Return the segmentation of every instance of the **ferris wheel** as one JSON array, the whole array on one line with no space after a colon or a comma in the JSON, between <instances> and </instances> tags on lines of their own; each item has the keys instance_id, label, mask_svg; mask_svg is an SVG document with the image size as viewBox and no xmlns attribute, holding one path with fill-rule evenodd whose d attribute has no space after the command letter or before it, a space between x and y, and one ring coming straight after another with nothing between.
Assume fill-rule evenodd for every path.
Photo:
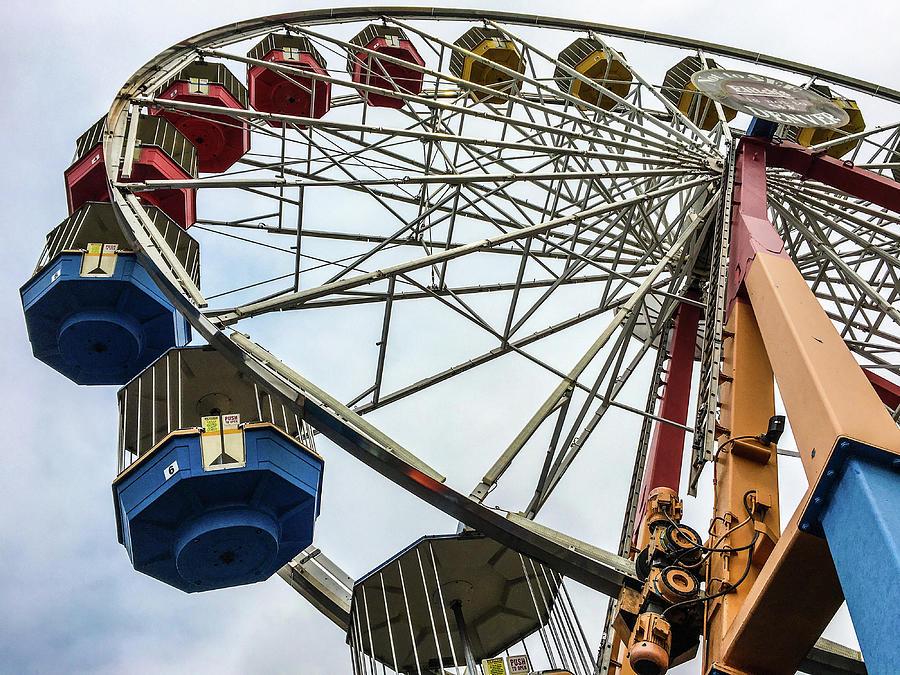
<instances>
[{"instance_id":1,"label":"ferris wheel","mask_svg":"<svg viewBox=\"0 0 900 675\"><path fill-rule=\"evenodd\" d=\"M69 214L53 231L22 296L34 355L79 384L119 384L118 466L113 488L119 536L137 570L190 593L261 581L277 573L347 634L351 673L660 673L703 652L703 672L861 672L859 659L817 639L845 596L871 673L899 663L897 646L882 643L877 616L900 619L892 597L899 519L886 496L896 494L900 441L900 90L744 50L639 30L505 12L419 8L351 8L257 18L184 39L137 70L101 119L78 140L74 162L65 173ZM456 534L429 533L355 580L315 545L314 523L328 501L321 436L461 525ZM617 551L610 552L539 520L542 510L568 489L585 490L578 463L600 452L628 483ZM447 427L471 428L477 447L409 450L398 441L416 413ZM799 456L811 487L783 532L779 521L778 454ZM600 645L587 638L564 581L569 578L612 599ZM693 496L704 482L715 484L712 524L683 522L681 489ZM775 413L776 380L799 451L776 450L786 420ZM831 119L783 111L799 100ZM459 485L460 465L474 466L480 480ZM687 434L687 475L680 477Z\"/></svg>"}]
</instances>

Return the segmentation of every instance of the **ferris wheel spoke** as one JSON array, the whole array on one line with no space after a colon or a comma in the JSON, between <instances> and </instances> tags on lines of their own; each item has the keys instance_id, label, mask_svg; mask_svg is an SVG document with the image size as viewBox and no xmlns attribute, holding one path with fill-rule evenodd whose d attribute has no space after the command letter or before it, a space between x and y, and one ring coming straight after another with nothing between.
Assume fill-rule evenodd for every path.
<instances>
[{"instance_id":1,"label":"ferris wheel spoke","mask_svg":"<svg viewBox=\"0 0 900 675\"><path fill-rule=\"evenodd\" d=\"M696 232L702 219L686 220L675 246L670 248L637 289L620 308L607 326L575 365L561 380L557 386L485 475L481 482L472 492L470 496L477 501L481 501L493 487L538 428L557 407L568 389L577 383L580 376L643 299L671 259L678 254Z\"/></svg>"},{"instance_id":2,"label":"ferris wheel spoke","mask_svg":"<svg viewBox=\"0 0 900 675\"><path fill-rule=\"evenodd\" d=\"M840 270L835 270L831 260L821 242L800 223L800 217L792 214L774 202L775 212L780 212L780 216L787 221L799 240L802 240L809 250L810 270L816 273L805 276L814 294L836 310L839 316L840 330L842 337L854 337L853 331L854 325L853 318L860 308L860 296L850 297L854 290L847 287L845 279L841 277ZM863 318L869 323L869 329L873 328L867 314L862 314ZM836 278L828 274L833 269L837 274Z\"/></svg>"},{"instance_id":3,"label":"ferris wheel spoke","mask_svg":"<svg viewBox=\"0 0 900 675\"><path fill-rule=\"evenodd\" d=\"M499 226L512 228L519 227L519 223L511 220L487 216L483 210L477 210L469 211L458 206L456 202L459 197L459 185L450 206L443 202L439 202L431 206L430 209L445 214L433 224L438 224L447 218L451 221L450 231L452 235L452 224L457 215L478 220L482 219ZM418 204L417 200L378 190L374 188L369 188L381 197L409 204ZM268 228L267 232L296 234L296 230L289 228ZM379 235L373 234L371 235L361 235L357 240L364 241L374 241L378 240ZM290 169L285 169L284 172L289 175L303 176L303 174ZM346 238L345 233L335 233L335 238ZM463 196L468 204L475 204L472 198ZM517 200L520 205L533 208L533 205ZM554 237L564 236L558 233L552 232L547 236ZM347 185L347 189L363 190L353 185ZM234 220L227 224L234 224ZM325 236L323 233L317 236Z\"/></svg>"},{"instance_id":4,"label":"ferris wheel spoke","mask_svg":"<svg viewBox=\"0 0 900 675\"><path fill-rule=\"evenodd\" d=\"M545 464L541 472L535 493L525 512L530 516L534 517L573 462L579 451L610 407L617 407L666 423L672 422L654 416L650 410L642 411L631 406L619 405L614 399L667 322L678 301L685 302L689 301L672 293L682 284L687 284L688 276L701 249L701 244L710 222L705 219L718 201L714 196L700 215L697 222L706 222L703 229L677 273L664 282L670 286L670 292L666 294L655 319L651 319L643 301L629 314L628 319L622 327L616 342L596 378L590 394L573 421L562 447L566 448L565 453L558 453L556 448L565 415L569 409L570 393L564 393L563 404L557 404L560 410ZM643 313L649 332L638 354L634 356L624 372L620 372L638 313ZM588 424L581 427L595 396L601 402ZM477 498L485 489L484 481L473 490L472 496ZM597 395L603 380L608 379L605 395ZM492 470L498 480L505 468L496 473L503 456ZM507 457L507 466L515 457Z\"/></svg>"},{"instance_id":5,"label":"ferris wheel spoke","mask_svg":"<svg viewBox=\"0 0 900 675\"><path fill-rule=\"evenodd\" d=\"M661 308L656 323L651 327L648 335L642 342L638 351L631 359L625 368L621 369L627 343L617 352L615 362L617 368L609 375L607 391L589 420L583 427L573 424L565 443L561 446L565 452L554 452L554 460L546 475L542 475L531 501L526 508L525 513L532 518L538 513L571 466L578 454L610 408L615 407L615 398L627 383L631 376L642 362L656 339L660 337L668 322L676 306L676 302L668 301ZM641 414L646 421L672 424L672 422L654 415L650 405L642 411L629 406L629 411ZM694 431L686 426L675 424L690 432ZM588 408L589 399L583 408L585 414Z\"/></svg>"},{"instance_id":6,"label":"ferris wheel spoke","mask_svg":"<svg viewBox=\"0 0 900 675\"><path fill-rule=\"evenodd\" d=\"M567 256L564 269L557 279L520 317L516 324L512 325L518 296L516 294L511 301L504 336L507 341L511 335L519 330L524 324L550 296L556 288L572 278L588 266L589 260L606 272L607 287L614 275L620 275L624 278L633 279L637 277L637 264L635 264L630 275L623 274L615 271L621 261L621 247L617 249L611 262L611 267L598 266L596 258L589 258L588 254L601 240L608 244L615 244L616 238L607 243L605 235L616 227L623 216L627 218L630 211L623 211L595 238L591 245L579 253L575 252L575 244L576 238L573 237L572 246L566 249ZM563 249L563 245L552 242L545 242L546 247ZM627 228L620 228L619 240L623 240L627 232ZM600 303L605 303L609 296L605 292ZM519 269L521 277L523 267ZM609 246L604 249L608 250Z\"/></svg>"},{"instance_id":7,"label":"ferris wheel spoke","mask_svg":"<svg viewBox=\"0 0 900 675\"><path fill-rule=\"evenodd\" d=\"M583 185L587 188L594 188L609 201L613 201L618 196L626 193L630 190L637 192L639 184L646 183L653 185L654 179L662 174L651 172L630 172L626 173L623 171L610 174L607 178L611 178L609 189L599 180L593 180ZM583 199L579 204L582 209L586 208L590 197L590 189L585 189ZM650 239L656 239L655 229L650 228L648 233L643 231L644 239L643 244L647 243L646 234L650 234ZM639 205L639 209L643 212L644 217L636 221L642 224L648 220L644 205ZM616 165L624 171L627 166L627 162L617 161ZM583 167L587 167L587 162L577 157L576 162ZM619 179L627 176L635 180L626 180L624 185ZM604 169L608 168L605 160L600 160L600 164ZM556 190L556 200L558 200L559 190ZM549 192L554 193L552 184ZM570 158L566 157L564 161L568 163ZM574 145L570 140L569 145ZM579 185L580 192L582 185Z\"/></svg>"},{"instance_id":8,"label":"ferris wheel spoke","mask_svg":"<svg viewBox=\"0 0 900 675\"><path fill-rule=\"evenodd\" d=\"M402 137L426 142L430 140L464 144L510 150L520 150L526 152L538 152L550 155L578 155L599 159L618 159L640 165L676 167L683 166L684 161L678 158L650 157L642 155L622 155L617 153L582 150L524 142L499 140L485 137L463 136L398 127L381 127L375 128L359 123L263 112L242 108L226 108L196 103L143 96L133 99L136 103L166 110L203 112L250 120L261 120L307 127L323 132L332 130L358 132L366 132L377 136Z\"/></svg>"},{"instance_id":9,"label":"ferris wheel spoke","mask_svg":"<svg viewBox=\"0 0 900 675\"><path fill-rule=\"evenodd\" d=\"M842 258L832 247L822 229L818 227L814 218L801 204L797 207L803 210L806 219L796 218L792 219L794 227L806 238L808 242L820 252L837 272L848 289L852 289L859 299L851 317L862 310L861 298L866 297L871 304L881 312L892 318L899 329L900 327L900 310L886 299L849 265ZM776 204L776 208L782 208Z\"/></svg>"},{"instance_id":10,"label":"ferris wheel spoke","mask_svg":"<svg viewBox=\"0 0 900 675\"><path fill-rule=\"evenodd\" d=\"M628 283L634 283L640 267L654 262L664 257L664 245L660 241L657 248L648 247L642 256L632 264L631 270L617 270L621 261L617 256L611 268L597 264L588 256L589 250L581 253L574 253L571 261L560 278L574 274L589 265L610 273L603 287L601 302L605 302L611 298L616 297ZM516 323L509 328L509 335L513 334L524 325L537 309L549 299L556 287L551 285L522 315ZM709 206L716 202L715 198L711 198L708 202L705 213L709 211ZM673 224L663 234L664 236L675 229ZM595 244L601 240L602 235L595 239ZM676 218L675 223L686 222ZM622 229L620 233L624 234L628 230ZM697 200L701 197L703 193L698 193ZM686 216L686 212L681 215Z\"/></svg>"},{"instance_id":11,"label":"ferris wheel spoke","mask_svg":"<svg viewBox=\"0 0 900 675\"><path fill-rule=\"evenodd\" d=\"M331 293L368 284L388 277L393 274L403 273L462 256L477 251L543 233L565 225L570 225L579 218L598 217L630 206L636 201L654 199L676 191L701 185L709 181L702 179L693 179L668 188L611 204L605 204L583 212L522 228L441 252L364 275L288 295L277 300L250 304L223 311L207 313L208 318L217 321L222 325L233 323L241 318L247 318L263 313L287 309L301 304L307 300L327 295Z\"/></svg>"},{"instance_id":12,"label":"ferris wheel spoke","mask_svg":"<svg viewBox=\"0 0 900 675\"><path fill-rule=\"evenodd\" d=\"M230 221L198 219L197 224L203 225L253 230L273 234L279 234L294 237L298 234L297 228L268 225L259 221L276 217L278 213ZM385 235L309 229L305 228L301 232L304 238L328 239L339 241L351 241L369 243L380 243L388 240ZM446 241L412 238L398 238L391 242L391 246L410 246L418 248L424 243L430 248L452 248L463 245L463 242L451 241L448 246ZM570 255L557 251L539 251L529 254L547 260L559 259L566 260ZM481 252L482 254L521 255L521 249L498 246ZM612 263L614 258L601 256L593 259L601 263Z\"/></svg>"},{"instance_id":13,"label":"ferris wheel spoke","mask_svg":"<svg viewBox=\"0 0 900 675\"><path fill-rule=\"evenodd\" d=\"M657 253L661 252L661 246L657 248L648 247L637 259L629 261L631 270L616 270L623 261L621 255L629 228L621 228L618 236L611 240L605 237L621 219L621 213L584 251L578 252L569 248L566 266L559 278L561 281L579 272L587 266L591 266L601 271L610 273L602 295L604 302L623 288L626 283L637 283L633 281L639 276L638 270L641 265L655 261ZM554 284L521 316L516 324L509 327L509 334L515 333L550 296L559 284ZM605 244L601 250L606 251L618 244L614 251L614 256L611 268L599 263L588 254L601 243ZM545 247L562 249L562 245L555 242L545 241ZM611 285L614 279L619 282L614 290Z\"/></svg>"},{"instance_id":14,"label":"ferris wheel spoke","mask_svg":"<svg viewBox=\"0 0 900 675\"><path fill-rule=\"evenodd\" d=\"M861 262L878 259L885 263L894 277L893 282L897 282L896 274L900 271L900 258L891 252L891 243L875 237L880 233L873 229L861 230L870 236L865 238L858 232L841 224L835 217L851 220L848 214L829 208L824 209L814 208L820 204L813 204L796 199L786 192L780 190L776 192L780 199L790 205L796 210L801 210L815 220L821 229L820 238L828 240L833 248L843 244L848 244L841 247L841 258L846 262L860 255L860 261L854 264L854 269L858 269ZM853 219L860 228L867 227L868 223L860 219ZM894 249L900 254L900 238L895 243ZM827 233L833 233L839 240L829 237ZM861 258L864 254L869 258Z\"/></svg>"},{"instance_id":15,"label":"ferris wheel spoke","mask_svg":"<svg viewBox=\"0 0 900 675\"><path fill-rule=\"evenodd\" d=\"M799 186L777 180L776 184L782 193L791 196L802 196L804 204L815 208L840 221L845 221L854 227L852 229L872 237L871 243L881 248L896 251L900 254L900 233L887 229L891 225L900 225L900 216L887 211L881 211L871 208L865 204L852 201L836 193L818 191L814 185Z\"/></svg>"},{"instance_id":16,"label":"ferris wheel spoke","mask_svg":"<svg viewBox=\"0 0 900 675\"><path fill-rule=\"evenodd\" d=\"M357 405L353 409L361 415L384 407L469 371L507 354L518 353L526 358L531 359L530 355L522 351L524 347L537 343L579 324L608 312L621 306L628 300L627 296L580 313L523 337L502 343L498 346L443 370L386 394L379 395L379 400ZM653 284L650 293L654 295L666 293L664 289L671 281L667 278ZM416 294L395 294L394 300L426 297L421 293ZM576 279L569 283L590 283L594 281L602 281L604 277ZM455 292L459 295L470 292L483 292L484 289L456 288ZM588 387L579 381L573 386L586 393L589 391ZM562 376L562 372L546 363L545 368ZM627 405L612 401L610 405L620 408L629 409ZM440 289L433 292L441 293Z\"/></svg>"}]
</instances>

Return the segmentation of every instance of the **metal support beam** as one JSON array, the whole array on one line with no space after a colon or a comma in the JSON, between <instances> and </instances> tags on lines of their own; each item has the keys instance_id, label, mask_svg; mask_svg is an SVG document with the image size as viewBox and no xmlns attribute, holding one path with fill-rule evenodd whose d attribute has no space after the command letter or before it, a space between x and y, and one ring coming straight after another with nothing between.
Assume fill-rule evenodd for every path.
<instances>
[{"instance_id":1,"label":"metal support beam","mask_svg":"<svg viewBox=\"0 0 900 675\"><path fill-rule=\"evenodd\" d=\"M794 673L844 600L841 588L825 539L799 531L799 519L807 500L805 498L781 536L725 637L725 650L720 660L746 672ZM787 628L786 617L791 617Z\"/></svg>"},{"instance_id":2,"label":"metal support beam","mask_svg":"<svg viewBox=\"0 0 900 675\"><path fill-rule=\"evenodd\" d=\"M659 409L659 417L684 425L687 420L693 365L696 348L700 311L695 305L681 304L675 319L669 358ZM669 487L677 492L679 488L685 433L683 429L671 425L656 423L648 451L636 514L633 541L635 541L646 511L647 500L651 490L658 487ZM660 349L664 347L667 336L662 335ZM689 292L687 296L696 299L697 295Z\"/></svg>"},{"instance_id":3,"label":"metal support beam","mask_svg":"<svg viewBox=\"0 0 900 675\"><path fill-rule=\"evenodd\" d=\"M884 404L892 410L896 410L900 404L900 386L884 378L870 370L864 368L863 372Z\"/></svg>"},{"instance_id":4,"label":"metal support beam","mask_svg":"<svg viewBox=\"0 0 900 675\"><path fill-rule=\"evenodd\" d=\"M815 675L865 675L867 671L861 653L829 640L820 637L816 644L798 668L799 672Z\"/></svg>"},{"instance_id":5,"label":"metal support beam","mask_svg":"<svg viewBox=\"0 0 900 675\"><path fill-rule=\"evenodd\" d=\"M806 178L818 181L852 195L896 212L900 212L900 183L882 175L863 169L855 167L853 163L830 157L822 151L815 152L794 143L783 141L777 144L761 143L765 148L766 160L769 166L788 169Z\"/></svg>"},{"instance_id":6,"label":"metal support beam","mask_svg":"<svg viewBox=\"0 0 900 675\"><path fill-rule=\"evenodd\" d=\"M775 548L726 637L722 654L724 663L752 672L794 672L840 603L842 590L846 594L860 642L874 672L896 672L883 648L885 616L874 620L866 612L878 595L895 590L900 571L896 525L900 521L895 503L900 481L883 467L900 463L900 431L795 265L776 250L774 230L764 236L769 245L756 247L750 256L742 255L744 288L751 302L811 488ZM879 192L881 183L851 171L852 167L828 163L815 177L843 189L863 185L873 192L856 194L872 201L891 190ZM757 164L744 176L743 189L749 175L758 176L772 146L744 138L746 159ZM765 192L757 187L741 191L742 211L765 214ZM781 623L787 610L792 618L791 631L784 631ZM759 231L769 223L761 219L749 223ZM734 236L750 240L754 232L734 232ZM734 230L746 228L747 221L734 220ZM880 501L871 497L881 492L894 496ZM815 535L824 531L826 539Z\"/></svg>"},{"instance_id":7,"label":"metal support beam","mask_svg":"<svg viewBox=\"0 0 900 675\"><path fill-rule=\"evenodd\" d=\"M900 573L900 459L893 459L893 466L864 456L851 454L821 516L821 523L866 661L873 673L900 673L900 653L896 633L900 623L900 592L898 588Z\"/></svg>"},{"instance_id":8,"label":"metal support beam","mask_svg":"<svg viewBox=\"0 0 900 675\"><path fill-rule=\"evenodd\" d=\"M485 475L482 480L473 490L470 496L479 501L483 500L490 490L545 419L554 410L569 388L575 384L580 376L608 341L613 334L642 301L655 279L665 270L671 259L680 253L701 222L701 217L695 216L692 222L683 229L674 245L666 253L613 318L609 324L571 370L560 382L551 394Z\"/></svg>"},{"instance_id":9,"label":"metal support beam","mask_svg":"<svg viewBox=\"0 0 900 675\"><path fill-rule=\"evenodd\" d=\"M735 665L725 658L727 643L725 638L780 535L777 454L774 444L764 445L753 437L766 432L769 420L775 411L773 372L752 309L746 301L740 300L734 306L730 319L726 325L720 383L722 389L718 451L714 459L715 481L713 520L710 527L712 552L707 566L706 595L715 597L706 604L704 672L708 672L719 664ZM799 656L803 656L809 648L809 644Z\"/></svg>"},{"instance_id":10,"label":"metal support beam","mask_svg":"<svg viewBox=\"0 0 900 675\"><path fill-rule=\"evenodd\" d=\"M279 570L278 574L319 611L344 631L348 631L350 619L351 599L354 580L350 577L317 548L311 545Z\"/></svg>"}]
</instances>

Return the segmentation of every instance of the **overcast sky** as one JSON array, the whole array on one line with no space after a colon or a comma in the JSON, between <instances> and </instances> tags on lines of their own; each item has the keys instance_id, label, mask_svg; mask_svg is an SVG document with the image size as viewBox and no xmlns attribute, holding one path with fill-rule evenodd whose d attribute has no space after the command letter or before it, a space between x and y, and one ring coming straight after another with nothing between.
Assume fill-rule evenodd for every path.
<instances>
[{"instance_id":1,"label":"overcast sky","mask_svg":"<svg viewBox=\"0 0 900 675\"><path fill-rule=\"evenodd\" d=\"M7 2L0 37L3 69L2 200L6 255L0 269L0 371L4 427L0 483L0 672L220 672L293 672L308 675L350 671L342 635L277 577L254 586L189 596L133 571L116 539L110 485L115 472L115 388L79 388L31 357L17 289L30 275L47 232L66 216L62 173L71 161L75 139L105 112L120 85L144 62L178 40L220 25L255 16L322 6L326 3L202 1L106 2ZM900 23L898 3L884 1L724 3L720 1L584 2L485 2L484 7L564 16L677 34L773 54L895 87L900 86L896 28ZM324 444L327 483L316 541L356 578L421 534L453 531L454 523ZM547 516L553 525L565 530L569 518L581 537L591 534L584 524L590 520L604 546L615 547L620 512L599 512L586 483ZM436 422L428 429L410 428L404 439L416 450L435 436L455 433ZM799 469L789 468L782 511L789 515L803 488ZM829 634L849 644L856 644L845 615ZM596 633L606 605L602 600L584 611ZM687 505L698 529L708 516L707 503ZM682 672L700 672L695 663ZM466 480L454 487L467 491Z\"/></svg>"}]
</instances>

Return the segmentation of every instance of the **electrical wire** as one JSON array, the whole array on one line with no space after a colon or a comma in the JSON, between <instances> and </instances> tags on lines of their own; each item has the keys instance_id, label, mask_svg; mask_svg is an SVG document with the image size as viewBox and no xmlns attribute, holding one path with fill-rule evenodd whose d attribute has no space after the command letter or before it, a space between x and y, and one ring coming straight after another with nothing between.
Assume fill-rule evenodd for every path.
<instances>
[{"instance_id":1,"label":"electrical wire","mask_svg":"<svg viewBox=\"0 0 900 675\"><path fill-rule=\"evenodd\" d=\"M730 438L719 446L717 450L720 451L724 449L727 446L739 440L754 440L761 441L760 435L743 435Z\"/></svg>"},{"instance_id":2,"label":"electrical wire","mask_svg":"<svg viewBox=\"0 0 900 675\"><path fill-rule=\"evenodd\" d=\"M730 593L746 580L752 566L752 554L748 554L748 558L746 567L740 578L733 584L725 584L725 587L713 594L695 598L670 605L660 614L663 618L674 609L701 602L706 603L713 599ZM756 529L752 541L748 545L741 547L729 547L727 551L721 552L736 552L741 550L752 549L755 545L758 539L760 532ZM749 519L755 521L753 511L747 503L747 499L750 494L755 494L757 490L750 490L744 493L742 501L748 513Z\"/></svg>"},{"instance_id":3,"label":"electrical wire","mask_svg":"<svg viewBox=\"0 0 900 675\"><path fill-rule=\"evenodd\" d=\"M708 547L701 544L695 544L690 548L678 554L673 558L677 561L682 557L697 550L700 550L709 553L727 553L745 550L751 546L733 547L728 546L721 548L716 548L724 537L736 531L748 523L752 520L752 515L737 525L723 533L712 547ZM667 513L664 513L667 519L686 539L690 540L690 537L685 536L685 531L669 517ZM750 490L748 494L756 491ZM747 508L746 501L745 508Z\"/></svg>"}]
</instances>

